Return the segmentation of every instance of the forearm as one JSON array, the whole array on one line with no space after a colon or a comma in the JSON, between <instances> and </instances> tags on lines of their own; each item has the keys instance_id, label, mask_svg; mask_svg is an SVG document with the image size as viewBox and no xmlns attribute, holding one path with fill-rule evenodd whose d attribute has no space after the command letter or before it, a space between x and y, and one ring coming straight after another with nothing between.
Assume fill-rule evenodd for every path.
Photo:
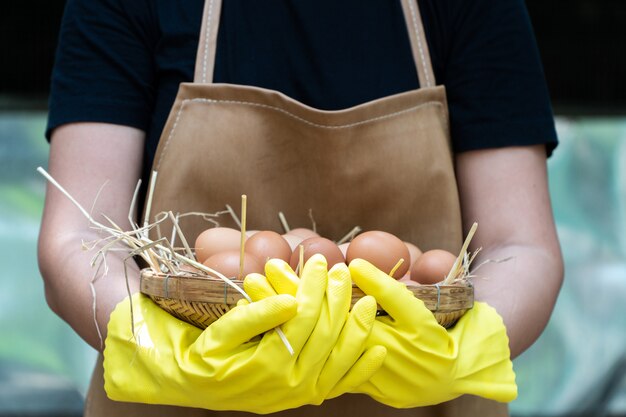
<instances>
[{"instance_id":1,"label":"forearm","mask_svg":"<svg viewBox=\"0 0 626 417\"><path fill-rule=\"evenodd\" d=\"M124 258L128 252L110 251L106 256L106 274L105 264L90 266L91 262L98 249L82 250L82 242L90 242L102 239L103 235L92 233L81 234L70 233L52 238L44 236L40 239L39 262L45 288L46 299L51 309L65 321L89 344L101 352L106 334L106 328L111 312L119 302L128 295L129 288L131 293L137 292L139 272L136 264L132 258L126 261L126 275L124 269ZM128 276L128 288L126 281Z\"/></svg>"},{"instance_id":2,"label":"forearm","mask_svg":"<svg viewBox=\"0 0 626 417\"><path fill-rule=\"evenodd\" d=\"M45 284L46 298L52 310L71 325L81 337L97 350L103 347L98 328L104 341L106 326L111 311L127 294L124 270L124 261L130 251L121 243L116 250L109 250L100 271L90 265L99 248L84 250L95 242L110 237L108 233L94 229L82 212L53 185L48 184L38 246L39 267ZM140 174L144 139L144 133L136 129L120 126L92 123L79 123L62 126L53 132L48 170L54 179L99 223L108 224L107 216L126 231L131 228L129 218L136 214L129 212L135 188ZM130 260L126 262L131 292L136 292L139 273L134 261Z\"/></svg>"},{"instance_id":3,"label":"forearm","mask_svg":"<svg viewBox=\"0 0 626 417\"><path fill-rule=\"evenodd\" d=\"M474 265L484 264L476 271L473 281L476 300L485 302L494 307L503 318L507 330L512 357L516 357L533 344L543 331L550 317L562 282L563 272L560 254L551 252L543 248L526 244L508 244L504 246L482 250Z\"/></svg>"},{"instance_id":4,"label":"forearm","mask_svg":"<svg viewBox=\"0 0 626 417\"><path fill-rule=\"evenodd\" d=\"M519 355L535 341L545 327L555 303L563 278L562 258L550 203L544 147L539 145L530 147L516 147L468 152L459 154L456 159L457 177L462 207L464 229L466 234L474 222L478 222L479 227L472 241L471 249L482 247L482 252L473 267L486 260L512 259L505 262L484 264L476 273L479 277L474 279L477 299L485 301L495 307L504 320L510 339L511 352L513 356Z\"/></svg>"}]
</instances>

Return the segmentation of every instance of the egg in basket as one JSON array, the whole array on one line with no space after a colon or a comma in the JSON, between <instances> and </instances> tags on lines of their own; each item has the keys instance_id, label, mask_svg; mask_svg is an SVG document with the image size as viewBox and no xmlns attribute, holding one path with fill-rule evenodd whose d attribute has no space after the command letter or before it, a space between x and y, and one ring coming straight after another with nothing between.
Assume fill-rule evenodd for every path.
<instances>
[{"instance_id":1,"label":"egg in basket","mask_svg":"<svg viewBox=\"0 0 626 417\"><path fill-rule=\"evenodd\" d=\"M161 307L173 315L200 328L205 328L236 305L238 301L246 297L243 287L243 278L250 273L263 273L266 259L278 258L288 262L297 275L305 261L314 254L320 253L326 258L329 268L340 262L348 263L355 258L365 259L384 272L406 284L407 288L431 310L440 324L445 327L450 327L468 310L473 306L474 297L468 269L476 253L471 256L466 251L477 225L473 226L458 256L443 250L435 249L423 253L412 243L404 242L392 234L382 231L368 231L360 233L358 226L337 243L318 235L314 230L301 228L291 230L283 220L286 232L282 235L274 231L245 231L245 202L242 209L242 230L220 227L213 227L206 230L197 237L194 247L195 255L188 245L186 249L187 256L174 255L167 266L150 267L142 270L140 289ZM352 304L365 295L357 286L353 284L352 295ZM384 311L379 309L378 314L385 315Z\"/></svg>"}]
</instances>

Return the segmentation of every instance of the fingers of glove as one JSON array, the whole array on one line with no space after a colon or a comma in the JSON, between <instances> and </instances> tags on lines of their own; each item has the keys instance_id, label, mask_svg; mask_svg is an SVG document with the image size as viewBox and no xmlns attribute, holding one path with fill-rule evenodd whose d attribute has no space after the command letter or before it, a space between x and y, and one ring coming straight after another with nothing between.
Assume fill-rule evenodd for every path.
<instances>
[{"instance_id":1,"label":"fingers of glove","mask_svg":"<svg viewBox=\"0 0 626 417\"><path fill-rule=\"evenodd\" d=\"M265 276L257 273L252 273L247 275L244 281L244 290L250 297L253 301L257 301L273 296L277 294L274 289Z\"/></svg>"},{"instance_id":2,"label":"fingers of glove","mask_svg":"<svg viewBox=\"0 0 626 417\"><path fill-rule=\"evenodd\" d=\"M370 296L365 296L356 303L349 314L346 322L320 375L318 385L322 391L330 389L336 385L353 366L359 359L366 348L366 344L375 321L377 304L375 299Z\"/></svg>"},{"instance_id":3,"label":"fingers of glove","mask_svg":"<svg viewBox=\"0 0 626 417\"><path fill-rule=\"evenodd\" d=\"M219 352L227 352L257 336L286 322L294 317L297 312L296 300L290 295L278 295L233 309L206 328L195 344L195 347L200 355L207 355Z\"/></svg>"},{"instance_id":4,"label":"fingers of glove","mask_svg":"<svg viewBox=\"0 0 626 417\"><path fill-rule=\"evenodd\" d=\"M242 298L243 299L238 300L236 304L236 306L245 306L249 304L250 304L246 299Z\"/></svg>"},{"instance_id":5,"label":"fingers of glove","mask_svg":"<svg viewBox=\"0 0 626 417\"><path fill-rule=\"evenodd\" d=\"M432 313L424 306L423 302L415 297L404 285L377 268L370 263L362 259L355 259L350 263L349 268L352 279L360 289L368 295L373 296L384 310L396 321L402 325L417 325L424 320L434 321Z\"/></svg>"},{"instance_id":6,"label":"fingers of glove","mask_svg":"<svg viewBox=\"0 0 626 417\"><path fill-rule=\"evenodd\" d=\"M384 346L376 345L367 350L363 354L347 373L333 388L327 395L325 399L331 399L349 392L358 392L358 388L370 380L382 366L387 354L387 350Z\"/></svg>"},{"instance_id":7,"label":"fingers of glove","mask_svg":"<svg viewBox=\"0 0 626 417\"><path fill-rule=\"evenodd\" d=\"M299 278L287 263L279 259L270 259L265 266L265 273L270 285L271 285L276 293L281 294L289 294L295 296L300 282Z\"/></svg>"},{"instance_id":8,"label":"fingers of glove","mask_svg":"<svg viewBox=\"0 0 626 417\"><path fill-rule=\"evenodd\" d=\"M325 259L321 254L316 254L311 257L304 266L296 297L298 308L297 315L282 326L285 335L290 342L296 355L299 355L303 347L310 336L319 318L323 303L324 304L327 285L327 264Z\"/></svg>"},{"instance_id":9,"label":"fingers of glove","mask_svg":"<svg viewBox=\"0 0 626 417\"><path fill-rule=\"evenodd\" d=\"M344 263L338 263L331 268L328 274L326 293L326 303L327 309L324 310L328 326L323 326L332 329L328 335L334 342L338 338L345 321L351 305L352 286L352 282L348 268ZM317 323L323 325L321 320Z\"/></svg>"},{"instance_id":10,"label":"fingers of glove","mask_svg":"<svg viewBox=\"0 0 626 417\"><path fill-rule=\"evenodd\" d=\"M308 363L317 365L321 367L335 345L339 337L349 312L351 302L352 286L349 270L344 263L334 265L328 273L327 287L325 299L318 319L314 329L300 355L300 362L303 364Z\"/></svg>"}]
</instances>

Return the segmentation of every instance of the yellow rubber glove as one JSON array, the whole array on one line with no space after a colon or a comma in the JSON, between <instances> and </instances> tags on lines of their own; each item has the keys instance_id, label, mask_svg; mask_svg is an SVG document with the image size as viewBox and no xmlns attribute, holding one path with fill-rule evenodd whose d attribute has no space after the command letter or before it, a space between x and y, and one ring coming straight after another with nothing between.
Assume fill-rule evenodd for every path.
<instances>
[{"instance_id":1,"label":"yellow rubber glove","mask_svg":"<svg viewBox=\"0 0 626 417\"><path fill-rule=\"evenodd\" d=\"M405 408L432 405L453 399L464 394L472 394L503 402L509 402L517 397L517 389L508 346L508 338L501 318L493 308L484 303L476 302L473 308L462 317L453 328L447 330L438 324L432 313L402 284L364 260L358 259L349 264L352 280L367 294L374 297L389 316L377 317L367 346L385 346L387 350L386 358L381 369L363 384L358 384L348 376L333 389L332 396L348 392L367 394L381 403L398 408ZM246 292L258 300L280 294L292 294L299 283L296 279L268 275L267 279L261 276L249 276L245 283Z\"/></svg>"},{"instance_id":2,"label":"yellow rubber glove","mask_svg":"<svg viewBox=\"0 0 626 417\"><path fill-rule=\"evenodd\" d=\"M508 344L508 339L502 319L493 308L484 303L477 302L452 328L447 330L438 324L432 313L402 284L361 258L351 261L349 268L353 281L367 294L375 297L378 303L390 315L377 318L368 343L372 345L384 345L387 349L387 355L382 367L369 381L360 386L352 392L367 394L379 402L398 408L432 405L453 399L464 394L472 394L502 402L510 402L517 397L517 389ZM345 380L346 385L351 385L349 380ZM342 389L341 384L335 389Z\"/></svg>"},{"instance_id":3,"label":"yellow rubber glove","mask_svg":"<svg viewBox=\"0 0 626 417\"><path fill-rule=\"evenodd\" d=\"M111 315L104 353L105 391L112 400L175 405L218 410L246 411L264 414L309 404L320 404L337 384L350 387L362 384L379 368L385 357L385 349L377 346L365 351L364 345L373 325L376 306L372 297L361 303L356 314L348 314L351 292L349 273L328 275L324 258L320 256L307 261L296 297L280 295L234 308L203 331L171 316L142 295L136 293L132 298L135 335L132 331L129 298L119 304ZM280 324L295 353L291 355L276 331L269 331Z\"/></svg>"}]
</instances>

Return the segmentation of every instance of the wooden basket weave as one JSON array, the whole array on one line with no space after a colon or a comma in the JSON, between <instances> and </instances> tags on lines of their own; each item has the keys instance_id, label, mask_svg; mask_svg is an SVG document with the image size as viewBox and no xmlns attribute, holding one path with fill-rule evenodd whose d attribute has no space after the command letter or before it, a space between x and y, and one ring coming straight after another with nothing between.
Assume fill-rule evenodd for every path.
<instances>
[{"instance_id":1,"label":"wooden basket weave","mask_svg":"<svg viewBox=\"0 0 626 417\"><path fill-rule=\"evenodd\" d=\"M209 325L236 305L243 295L220 279L216 278L190 274L170 275L156 273L148 268L141 271L140 291L149 297L162 308L180 319L203 329ZM451 285L412 285L407 287L418 298L424 301L426 307L432 311L439 324L445 327L450 327L468 310L472 308L474 299L473 287L469 281L462 281ZM365 295L359 288L353 285L352 294L352 306L359 299ZM243 288L243 282L235 280L236 284ZM383 311L379 310L380 315L387 314Z\"/></svg>"}]
</instances>

